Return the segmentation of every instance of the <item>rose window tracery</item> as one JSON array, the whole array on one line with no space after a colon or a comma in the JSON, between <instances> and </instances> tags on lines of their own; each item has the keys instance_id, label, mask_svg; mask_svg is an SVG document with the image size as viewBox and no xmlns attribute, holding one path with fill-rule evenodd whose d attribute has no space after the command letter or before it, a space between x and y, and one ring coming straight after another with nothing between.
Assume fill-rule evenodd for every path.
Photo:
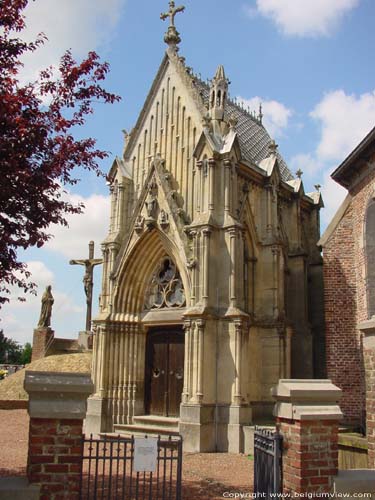
<instances>
[{"instance_id":1,"label":"rose window tracery","mask_svg":"<svg viewBox=\"0 0 375 500\"><path fill-rule=\"evenodd\" d=\"M165 257L161 261L152 277L151 282L146 295L145 308L148 309L155 309L181 307L185 305L185 294L183 284L180 275L174 262L169 257Z\"/></svg>"}]
</instances>

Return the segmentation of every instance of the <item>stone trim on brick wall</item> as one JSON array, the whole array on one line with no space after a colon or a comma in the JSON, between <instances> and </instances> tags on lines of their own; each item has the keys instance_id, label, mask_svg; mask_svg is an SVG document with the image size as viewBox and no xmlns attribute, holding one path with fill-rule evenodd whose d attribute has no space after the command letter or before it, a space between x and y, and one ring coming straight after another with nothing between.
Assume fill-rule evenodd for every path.
<instances>
[{"instance_id":1,"label":"stone trim on brick wall","mask_svg":"<svg viewBox=\"0 0 375 500\"><path fill-rule=\"evenodd\" d=\"M78 500L80 492L80 479L82 466L83 426L83 420L86 414L88 396L93 392L93 385L89 374L38 372L26 371L24 386L29 395L29 412L30 418L27 475L30 483L39 485L41 493L40 500L58 500L64 498L71 500Z\"/></svg>"},{"instance_id":2,"label":"stone trim on brick wall","mask_svg":"<svg viewBox=\"0 0 375 500\"><path fill-rule=\"evenodd\" d=\"M334 478L338 471L338 423L342 416L338 403L342 391L328 380L302 380L282 379L273 391L273 395L276 400L274 412L279 429L283 437L284 448L283 455L283 493L322 493L331 492Z\"/></svg>"}]
</instances>

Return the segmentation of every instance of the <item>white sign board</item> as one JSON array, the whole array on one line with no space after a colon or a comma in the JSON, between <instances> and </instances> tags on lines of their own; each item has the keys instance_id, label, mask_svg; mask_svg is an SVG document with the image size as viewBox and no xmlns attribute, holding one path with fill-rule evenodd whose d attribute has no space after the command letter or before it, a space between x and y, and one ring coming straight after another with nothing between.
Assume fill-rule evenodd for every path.
<instances>
[{"instance_id":1,"label":"white sign board","mask_svg":"<svg viewBox=\"0 0 375 500\"><path fill-rule=\"evenodd\" d=\"M155 472L157 465L157 456L158 452L157 447L157 438L134 438L134 463L133 467L135 472Z\"/></svg>"}]
</instances>

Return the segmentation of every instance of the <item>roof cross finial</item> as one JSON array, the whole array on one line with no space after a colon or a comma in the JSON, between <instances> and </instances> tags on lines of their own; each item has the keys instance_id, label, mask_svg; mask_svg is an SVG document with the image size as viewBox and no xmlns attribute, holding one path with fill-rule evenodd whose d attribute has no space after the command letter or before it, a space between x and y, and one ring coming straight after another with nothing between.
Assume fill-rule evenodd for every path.
<instances>
[{"instance_id":1,"label":"roof cross finial","mask_svg":"<svg viewBox=\"0 0 375 500\"><path fill-rule=\"evenodd\" d=\"M174 19L176 14L185 10L185 6L181 6L175 7L175 2L172 0L169 3L169 11L165 13L161 13L160 19L164 20L169 18L169 24L167 32L165 33L164 40L174 51L179 51L177 46L179 42L180 44L181 39L177 30L174 23Z\"/></svg>"},{"instance_id":2,"label":"roof cross finial","mask_svg":"<svg viewBox=\"0 0 375 500\"><path fill-rule=\"evenodd\" d=\"M301 179L302 175L303 175L303 171L299 168L295 173L298 178Z\"/></svg>"}]
</instances>

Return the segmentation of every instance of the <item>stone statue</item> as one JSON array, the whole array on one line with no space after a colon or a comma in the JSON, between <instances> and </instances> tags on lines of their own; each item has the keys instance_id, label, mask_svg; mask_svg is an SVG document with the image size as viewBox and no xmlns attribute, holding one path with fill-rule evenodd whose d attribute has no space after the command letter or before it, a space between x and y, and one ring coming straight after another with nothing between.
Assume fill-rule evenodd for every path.
<instances>
[{"instance_id":1,"label":"stone statue","mask_svg":"<svg viewBox=\"0 0 375 500\"><path fill-rule=\"evenodd\" d=\"M51 285L48 285L42 297L41 302L41 310L39 319L37 327L40 328L45 328L50 326L51 322L52 304L53 306L54 300L51 291Z\"/></svg>"},{"instance_id":2,"label":"stone statue","mask_svg":"<svg viewBox=\"0 0 375 500\"><path fill-rule=\"evenodd\" d=\"M69 262L72 265L81 265L85 267L85 271L83 279L84 290L86 297L87 310L86 313L86 331L90 331L91 326L92 304L93 278L93 268L97 265L102 264L103 260L94 258L94 243L92 240L89 244L89 259L76 259Z\"/></svg>"}]
</instances>

